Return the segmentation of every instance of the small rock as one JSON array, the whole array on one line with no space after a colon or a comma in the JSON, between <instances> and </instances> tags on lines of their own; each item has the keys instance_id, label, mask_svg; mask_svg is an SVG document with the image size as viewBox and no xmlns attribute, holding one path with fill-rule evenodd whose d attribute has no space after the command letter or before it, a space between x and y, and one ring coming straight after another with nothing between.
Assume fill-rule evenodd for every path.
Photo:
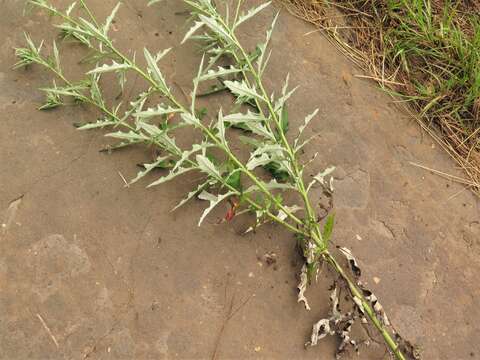
<instances>
[{"instance_id":1,"label":"small rock","mask_svg":"<svg viewBox=\"0 0 480 360\"><path fill-rule=\"evenodd\" d=\"M377 284L380 283L381 279L378 277L373 277L373 281Z\"/></svg>"}]
</instances>

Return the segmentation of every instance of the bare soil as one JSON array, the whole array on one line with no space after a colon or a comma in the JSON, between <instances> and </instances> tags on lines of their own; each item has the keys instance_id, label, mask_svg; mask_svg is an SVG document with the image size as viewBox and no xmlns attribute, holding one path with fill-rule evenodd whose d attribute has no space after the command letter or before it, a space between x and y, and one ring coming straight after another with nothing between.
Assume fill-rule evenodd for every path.
<instances>
[{"instance_id":1,"label":"bare soil","mask_svg":"<svg viewBox=\"0 0 480 360\"><path fill-rule=\"evenodd\" d=\"M202 203L196 201L173 214L169 211L197 179L187 178L164 186L146 189L140 184L125 189L121 175L131 179L137 171L135 164L149 158L148 150L134 149L107 154L97 151L110 142L99 132L77 132L72 123L93 120L97 114L78 106L43 113L36 110L43 98L36 88L49 84L50 75L34 67L26 71L12 71L13 47L24 45L22 31L30 32L35 39L54 37L46 16L23 17L23 1L10 0L0 2L0 120L0 224L0 357L4 359L190 359L211 358L334 359L335 340L329 338L315 348L303 349L313 322L328 313L328 289L332 277L326 272L308 293L313 311L307 312L296 301L296 274L302 266L291 236L277 227L265 227L253 235L239 236L246 223L216 224L221 215L214 216L201 228L196 227ZM287 71L300 88L290 107L291 121L296 124L317 106L321 113L309 131L319 134L307 150L307 157L319 151L311 172L332 164L336 165L334 207L336 213L335 244L350 247L363 265L365 281L377 293L399 333L422 347L424 359L463 360L480 358L479 332L480 206L478 199L462 187L411 165L410 161L455 174L454 163L371 82L354 77L359 72L318 33L306 34L314 28L282 11L273 41L274 52L267 83L270 89L279 89ZM174 86L188 90L198 58L194 45L178 46L184 32L185 9L180 1L172 0L146 12L143 0L125 2L115 26L117 43L124 49L175 47L173 56L164 61L164 68ZM248 44L259 40L272 16L273 8L242 29ZM389 358L373 330L372 346L351 359L382 359ZM114 1L90 1L99 15L105 16L114 5ZM78 61L82 50L67 44L66 50ZM275 264L268 264L263 256L272 251L278 256Z\"/></svg>"}]
</instances>

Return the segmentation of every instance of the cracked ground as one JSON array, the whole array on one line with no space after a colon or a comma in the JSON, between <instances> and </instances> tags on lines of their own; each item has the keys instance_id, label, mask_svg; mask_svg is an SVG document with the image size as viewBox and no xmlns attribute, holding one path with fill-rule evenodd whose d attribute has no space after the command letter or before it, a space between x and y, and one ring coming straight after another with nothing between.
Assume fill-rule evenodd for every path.
<instances>
[{"instance_id":1,"label":"cracked ground","mask_svg":"<svg viewBox=\"0 0 480 360\"><path fill-rule=\"evenodd\" d=\"M151 157L147 150L131 149L110 154L98 152L109 143L100 132L76 132L73 123L94 120L97 114L87 108L73 107L47 112L36 111L43 98L37 88L50 84L50 76L34 66L26 71L12 71L13 47L24 45L23 31L31 32L35 40L53 38L46 15L23 16L23 1L2 0L0 16L0 115L1 121L0 144L0 359L129 359L212 358L333 359L335 344L331 338L306 351L303 346L313 323L328 313L328 291L332 279L327 272L307 293L312 310L307 313L296 300L296 275L302 266L290 235L275 227L266 227L253 235L239 236L246 223L217 224L218 213L199 229L197 223L203 204L195 202L173 214L169 211L190 188L195 179L190 178L147 190L140 183L125 189L122 177L132 178L138 169L134 165ZM309 131L317 136L307 149L307 157L319 151L311 172L336 164L334 206L337 221L334 233L334 244L350 247L364 269L364 279L380 299L394 325L405 338L422 346L424 359L459 360L480 359L479 333L480 201L463 187L411 165L411 161L459 176L452 160L371 82L354 77L361 72L340 55L330 43L308 25L282 12L273 41L274 54L267 77L267 87L278 90L287 71L291 73L291 83L301 85L289 108L293 123L299 124L307 113L318 107L321 112ZM134 0L121 7L114 35L121 49L139 49L144 45L156 50L174 45L174 54L163 63L171 83L188 91L198 57L193 45L177 47L184 34L184 8L180 1L170 1L147 11L142 0ZM242 30L247 43L255 44L272 16L273 8ZM352 359L388 359L383 346L376 340ZM114 1L95 2L95 12L105 17L114 5ZM82 50L69 47L70 58L65 63L75 69ZM320 190L312 194L320 212L331 205L322 203ZM265 254L274 252L278 258L274 267L263 261ZM222 101L215 97L208 99L215 105ZM129 83L140 86L134 78Z\"/></svg>"}]
</instances>

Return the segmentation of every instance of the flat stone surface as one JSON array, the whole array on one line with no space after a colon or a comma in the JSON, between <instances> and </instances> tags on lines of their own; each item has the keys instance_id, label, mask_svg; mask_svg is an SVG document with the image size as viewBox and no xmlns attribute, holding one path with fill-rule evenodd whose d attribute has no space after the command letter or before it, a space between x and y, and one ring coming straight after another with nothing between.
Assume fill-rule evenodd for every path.
<instances>
[{"instance_id":1,"label":"flat stone surface","mask_svg":"<svg viewBox=\"0 0 480 360\"><path fill-rule=\"evenodd\" d=\"M37 111L43 95L35 89L50 84L50 75L37 68L11 71L14 60L13 47L24 45L23 31L30 32L35 40L48 39L47 48L54 35L45 15L22 16L24 1L2 1L0 17L0 115L2 126L0 133L0 315L0 357L6 359L112 359L211 358L216 350L217 358L334 359L334 339L327 339L313 349L303 349L313 322L328 314L328 291L332 278L326 271L317 285L307 291L313 311L307 312L296 301L296 274L301 266L290 235L277 227L265 227L252 236L238 236L245 224L237 222L217 226L218 213L198 229L197 224L203 204L196 202L174 213L168 212L189 189L194 179L188 177L171 184L145 190L141 183L126 189L120 174L131 179L137 171L135 164L150 158L149 150L131 149L107 155L97 151L110 142L99 132L77 132L71 124L96 119L96 112L78 106L47 112ZM411 165L411 161L456 175L455 164L372 83L355 77L359 72L332 45L310 26L282 11L273 41L273 56L265 82L270 90L279 89L287 72L291 73L291 84L301 85L289 108L292 129L317 107L321 112L308 131L318 136L306 149L306 157L319 153L311 168L310 176L329 165L339 166L334 183L336 221L333 244L350 247L364 269L364 279L377 294L396 328L406 338L422 346L425 359L463 360L480 358L479 333L480 210L478 199L460 186ZM189 90L191 78L199 59L193 45L178 46L185 30L182 2L169 0L147 11L144 0L124 2L113 33L119 46L126 51L140 50L145 45L154 50L174 46L174 54L164 61L163 68L171 84ZM260 39L274 12L270 9L241 30L250 46ZM74 78L80 74L77 62L84 52L78 46L66 45L65 65ZM382 346L375 343L351 359L388 359ZM95 12L104 18L115 4L109 0L94 3ZM271 250L278 255L276 267L268 266L259 259ZM238 312L226 323L231 303ZM107 86L107 95L113 98L118 90ZM140 86L140 80L131 78L128 83ZM218 97L210 98L214 106L221 101Z\"/></svg>"}]
</instances>

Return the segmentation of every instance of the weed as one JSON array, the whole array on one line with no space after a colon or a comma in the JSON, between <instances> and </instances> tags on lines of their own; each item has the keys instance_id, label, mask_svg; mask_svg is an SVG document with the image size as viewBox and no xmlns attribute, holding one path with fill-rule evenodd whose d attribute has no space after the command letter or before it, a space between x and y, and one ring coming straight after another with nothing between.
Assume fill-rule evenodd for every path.
<instances>
[{"instance_id":1,"label":"weed","mask_svg":"<svg viewBox=\"0 0 480 360\"><path fill-rule=\"evenodd\" d=\"M76 40L89 49L89 59L95 63L84 80L73 82L67 79L62 69L58 50L55 43L52 57L42 55L42 46L36 47L27 36L27 48L16 49L19 60L16 67L38 64L50 70L63 83L44 89L48 98L42 109L52 108L64 104L67 98L96 107L103 115L98 121L81 125L79 129L109 128L113 130L106 135L119 141L112 149L138 144L144 144L158 149L158 156L152 162L144 164L130 184L139 181L155 169L161 168L166 173L147 186L156 186L188 173L200 173L203 177L199 184L175 206L174 211L195 197L209 203L199 218L199 226L221 202L229 202L230 209L225 216L226 221L243 214L251 214L254 219L253 229L271 222L279 224L294 234L302 249L305 260L301 275L299 298L309 308L305 294L308 283L317 277L320 263L325 262L332 267L348 290L354 303L354 311L344 315L338 314L328 320L328 331L324 320L314 326L311 345L326 335L338 334L343 340L338 352L343 352L347 345L357 346L356 342L350 339L346 323L351 327L355 318L369 319L382 335L390 351L399 359L403 359L398 333L393 338L388 329L390 325L377 299L359 281L359 268L350 252L344 248L340 253L346 256L354 276L354 281L341 266L329 249L334 221L331 215L321 227L309 198L309 191L316 182L330 190L329 178L333 167L321 172L308 183L304 181L305 164L300 157L302 149L309 140L303 140L303 131L319 110L313 111L298 129L292 142L288 140L286 135L290 128L286 103L296 90L290 88L288 75L278 97L268 93L263 81L263 76L270 57L269 44L277 17L273 21L264 41L251 52L247 51L237 38L237 28L268 6L269 2L242 13L242 0L233 11L226 8L224 16L210 0L183 0L190 6L194 23L182 42L195 39L203 45L203 54L197 74L194 79L189 103L185 105L172 92L158 64L169 53L170 49L154 52L144 47L145 68L138 65L134 56L130 57L118 49L109 35L109 30L119 6L100 24L82 0L62 12L46 0L30 0L30 4L47 11L61 21L55 25L61 32L62 37ZM127 72L132 72L144 80L148 87L126 106L121 103L107 104L100 85L100 79L107 73L116 73L120 88L124 87ZM220 108L212 119L203 108L197 108L200 84L217 82L235 96L235 111L227 112ZM201 139L187 147L180 147L175 140L176 131L181 128L189 128L201 134ZM231 146L231 138L240 136L249 155L248 161L242 161ZM301 203L287 203L281 193L291 191ZM265 168L273 177L265 180L259 168ZM217 65L229 58L231 66Z\"/></svg>"}]
</instances>

